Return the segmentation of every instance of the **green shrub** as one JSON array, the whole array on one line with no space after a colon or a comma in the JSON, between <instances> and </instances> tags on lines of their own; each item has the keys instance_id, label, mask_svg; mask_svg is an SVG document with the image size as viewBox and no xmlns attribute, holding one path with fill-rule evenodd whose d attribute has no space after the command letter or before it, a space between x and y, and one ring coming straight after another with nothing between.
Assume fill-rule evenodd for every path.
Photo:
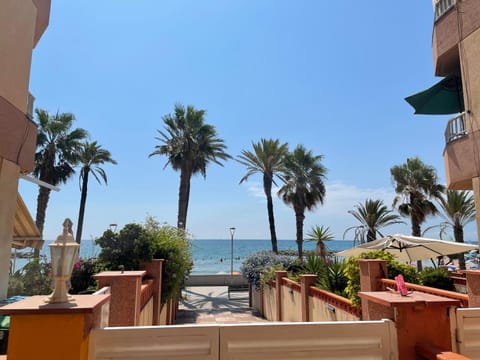
<instances>
[{"instance_id":1,"label":"green shrub","mask_svg":"<svg viewBox=\"0 0 480 360\"><path fill-rule=\"evenodd\" d=\"M78 262L74 264L71 279L71 285L70 294L78 294L86 291L95 290L96 288L96 282L92 276L99 272L97 265L97 259L93 258L88 259L84 259L80 258Z\"/></svg>"},{"instance_id":2,"label":"green shrub","mask_svg":"<svg viewBox=\"0 0 480 360\"><path fill-rule=\"evenodd\" d=\"M187 231L170 226L161 226L152 218L147 219L146 230L153 241L153 248L152 257L158 259L164 259L162 281L162 304L178 295L193 267L193 262L191 254L191 244Z\"/></svg>"},{"instance_id":3,"label":"green shrub","mask_svg":"<svg viewBox=\"0 0 480 360\"><path fill-rule=\"evenodd\" d=\"M47 295L53 292L53 282L51 264L41 260L38 257L30 261L21 269L16 271L10 278L9 283L9 288L6 296L27 295L25 296L40 295Z\"/></svg>"},{"instance_id":4,"label":"green shrub","mask_svg":"<svg viewBox=\"0 0 480 360\"><path fill-rule=\"evenodd\" d=\"M360 290L360 276L359 259L380 259L387 260L387 266L388 278L392 279L399 274L403 275L406 282L414 283L418 283L418 275L416 269L408 265L398 263L392 254L379 250L362 253L359 257L349 257L346 261L346 266L345 273L348 279L345 293L355 306L360 305L360 299L358 293Z\"/></svg>"},{"instance_id":5,"label":"green shrub","mask_svg":"<svg viewBox=\"0 0 480 360\"><path fill-rule=\"evenodd\" d=\"M455 289L453 282L449 275L447 270L443 268L436 268L438 269L430 268L426 268L419 274L420 280L422 285L436 288L445 290L454 291Z\"/></svg>"},{"instance_id":6,"label":"green shrub","mask_svg":"<svg viewBox=\"0 0 480 360\"><path fill-rule=\"evenodd\" d=\"M99 263L106 269L117 271L121 268L125 270L139 270L140 261L148 261L152 260L154 251L153 244L153 240L150 235L143 226L136 224L128 224L117 233L110 230L106 230L101 237L95 240L96 244L100 246L101 250L98 259Z\"/></svg>"},{"instance_id":7,"label":"green shrub","mask_svg":"<svg viewBox=\"0 0 480 360\"><path fill-rule=\"evenodd\" d=\"M110 230L105 231L101 238L95 241L101 248L98 260L101 267L106 270L118 270L122 267L126 270L138 270L141 261L150 261L154 258L164 259L162 278L162 304L178 295L192 269L193 265L190 249L190 241L185 231L168 225L161 225L152 217L147 217L145 225L133 224L127 224L119 233L115 233Z\"/></svg>"}]
</instances>

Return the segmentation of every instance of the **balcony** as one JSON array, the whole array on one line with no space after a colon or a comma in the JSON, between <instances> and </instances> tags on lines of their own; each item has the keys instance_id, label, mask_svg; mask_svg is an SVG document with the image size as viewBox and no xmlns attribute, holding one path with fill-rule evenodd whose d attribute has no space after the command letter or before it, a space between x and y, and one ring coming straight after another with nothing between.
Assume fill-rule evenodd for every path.
<instances>
[{"instance_id":1,"label":"balcony","mask_svg":"<svg viewBox=\"0 0 480 360\"><path fill-rule=\"evenodd\" d=\"M435 21L438 19L449 10L456 4L456 0L436 0L435 5L434 3L435 11Z\"/></svg>"},{"instance_id":2,"label":"balcony","mask_svg":"<svg viewBox=\"0 0 480 360\"><path fill-rule=\"evenodd\" d=\"M449 120L446 127L445 132L445 140L446 144L461 138L467 135L466 127L465 122L465 114L464 112Z\"/></svg>"},{"instance_id":3,"label":"balcony","mask_svg":"<svg viewBox=\"0 0 480 360\"><path fill-rule=\"evenodd\" d=\"M480 176L480 159L476 149L480 148L480 131L473 131L469 128L467 132L467 127L469 114L462 113L448 121L445 133L446 146L443 155L445 168L447 188L453 190L472 190L472 179Z\"/></svg>"}]
</instances>

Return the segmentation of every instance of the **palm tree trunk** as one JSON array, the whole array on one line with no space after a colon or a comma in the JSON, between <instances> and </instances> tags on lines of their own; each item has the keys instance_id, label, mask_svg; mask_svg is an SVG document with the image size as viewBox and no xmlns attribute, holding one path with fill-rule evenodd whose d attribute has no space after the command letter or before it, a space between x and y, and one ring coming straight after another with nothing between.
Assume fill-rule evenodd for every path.
<instances>
[{"instance_id":1,"label":"palm tree trunk","mask_svg":"<svg viewBox=\"0 0 480 360\"><path fill-rule=\"evenodd\" d=\"M370 242L376 240L376 232L374 230L370 229L369 229L367 233L367 242Z\"/></svg>"},{"instance_id":2,"label":"palm tree trunk","mask_svg":"<svg viewBox=\"0 0 480 360\"><path fill-rule=\"evenodd\" d=\"M49 197L51 190L43 186L39 186L39 191L37 199L37 204L36 219L35 223L42 237L43 237L43 232L46 215L46 210L48 205ZM34 257L38 259L41 250L35 249L34 252Z\"/></svg>"},{"instance_id":3,"label":"palm tree trunk","mask_svg":"<svg viewBox=\"0 0 480 360\"><path fill-rule=\"evenodd\" d=\"M421 229L420 224L417 217L415 212L412 210L411 216L412 230L412 236L420 237L421 235ZM423 267L422 262L421 260L417 260L417 270L418 272L422 271Z\"/></svg>"},{"instance_id":4,"label":"palm tree trunk","mask_svg":"<svg viewBox=\"0 0 480 360\"><path fill-rule=\"evenodd\" d=\"M303 259L303 225L305 217L304 214L304 209L295 209L296 221L296 239L298 251L298 255L299 259Z\"/></svg>"},{"instance_id":5,"label":"palm tree trunk","mask_svg":"<svg viewBox=\"0 0 480 360\"><path fill-rule=\"evenodd\" d=\"M182 167L180 177L179 197L178 208L178 212L177 227L181 229L186 229L186 223L188 207L189 202L190 184L191 173L187 167Z\"/></svg>"},{"instance_id":6,"label":"palm tree trunk","mask_svg":"<svg viewBox=\"0 0 480 360\"><path fill-rule=\"evenodd\" d=\"M273 202L271 194L272 184L271 176L270 178L264 174L264 179L263 177L264 185L264 190L267 200L267 209L270 231L271 237L272 251L278 255L278 247L275 226L273 207Z\"/></svg>"},{"instance_id":7,"label":"palm tree trunk","mask_svg":"<svg viewBox=\"0 0 480 360\"><path fill-rule=\"evenodd\" d=\"M89 174L89 170L85 168L82 184L81 197L79 211L77 229L76 237L76 241L79 245L81 243L81 239L83 228L84 216L87 194L88 178Z\"/></svg>"},{"instance_id":8,"label":"palm tree trunk","mask_svg":"<svg viewBox=\"0 0 480 360\"><path fill-rule=\"evenodd\" d=\"M462 226L455 225L457 226L454 226L454 237L456 242L460 243L464 243L464 239L463 228ZM459 263L459 269L462 270L466 270L465 258L463 253L458 253L457 256Z\"/></svg>"}]
</instances>

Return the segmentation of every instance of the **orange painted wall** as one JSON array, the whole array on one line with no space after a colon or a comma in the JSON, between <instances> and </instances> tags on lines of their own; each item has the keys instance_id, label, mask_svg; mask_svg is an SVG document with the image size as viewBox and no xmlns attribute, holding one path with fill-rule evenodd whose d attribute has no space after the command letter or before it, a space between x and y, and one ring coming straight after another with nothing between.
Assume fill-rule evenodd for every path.
<instances>
[{"instance_id":1,"label":"orange painted wall","mask_svg":"<svg viewBox=\"0 0 480 360\"><path fill-rule=\"evenodd\" d=\"M85 325L85 314L56 315L18 315L12 316L10 328L10 332L8 348L8 360L23 360L40 359L38 354L49 354L48 360L88 360L88 333L86 337L84 333ZM12 336L13 333L21 334L21 336Z\"/></svg>"}]
</instances>

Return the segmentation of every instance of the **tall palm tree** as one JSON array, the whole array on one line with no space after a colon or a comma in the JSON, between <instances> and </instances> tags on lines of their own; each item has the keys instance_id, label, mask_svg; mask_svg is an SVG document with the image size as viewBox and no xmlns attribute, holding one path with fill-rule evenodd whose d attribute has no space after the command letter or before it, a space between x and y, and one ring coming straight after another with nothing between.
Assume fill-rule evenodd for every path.
<instances>
[{"instance_id":1,"label":"tall palm tree","mask_svg":"<svg viewBox=\"0 0 480 360\"><path fill-rule=\"evenodd\" d=\"M317 226L312 227L311 231L307 234L308 240L316 242L316 252L325 263L328 252L324 241L334 240L334 237L330 230L328 226Z\"/></svg>"},{"instance_id":2,"label":"tall palm tree","mask_svg":"<svg viewBox=\"0 0 480 360\"><path fill-rule=\"evenodd\" d=\"M102 181L107 185L107 178L105 170L99 166L107 163L118 164L111 156L110 152L104 149L95 141L91 143L86 140L81 146L79 153L79 162L81 166L79 178L81 194L76 237L76 242L80 244L82 234L85 208L87 196L89 174L91 173L100 185Z\"/></svg>"},{"instance_id":3,"label":"tall palm tree","mask_svg":"<svg viewBox=\"0 0 480 360\"><path fill-rule=\"evenodd\" d=\"M471 222L475 221L475 217L476 213L474 199L473 195L468 191L447 190L446 194L442 195L438 200L440 206L442 210L441 215L446 220L439 225L432 226L425 230L426 231L435 227L440 227L440 239L447 228L451 228L453 231L455 242L464 243L464 226ZM459 261L459 267L462 271L466 269L464 254L458 254L457 257Z\"/></svg>"},{"instance_id":4,"label":"tall palm tree","mask_svg":"<svg viewBox=\"0 0 480 360\"><path fill-rule=\"evenodd\" d=\"M252 143L253 151L242 150L242 153L238 157L237 161L247 167L247 173L240 181L240 183L244 182L252 175L256 173L263 173L263 187L267 202L267 208L270 231L272 247L273 253L278 253L277 237L276 236L272 196L272 184L276 185L274 177L279 177L283 169L283 159L288 150L288 143L280 144L280 140L266 139L262 138L258 143Z\"/></svg>"},{"instance_id":5,"label":"tall palm tree","mask_svg":"<svg viewBox=\"0 0 480 360\"><path fill-rule=\"evenodd\" d=\"M421 236L421 225L426 219L427 215L436 215L437 209L431 199L439 199L444 190L444 186L438 183L436 171L432 166L428 166L417 157L407 160L406 164L396 165L391 168L391 172L392 178L395 184L395 191L398 195L394 199L393 206L398 208L399 213L403 216L409 217L411 221L412 233L413 236ZM418 261L417 266L418 270L422 269L421 261Z\"/></svg>"},{"instance_id":6,"label":"tall palm tree","mask_svg":"<svg viewBox=\"0 0 480 360\"><path fill-rule=\"evenodd\" d=\"M354 230L354 242L358 241L361 244L375 240L377 239L377 234L382 237L384 236L380 231L381 228L395 224L405 223L400 220L400 216L394 213L385 206L382 200L378 200L366 199L364 204L360 203L355 206L355 210L347 211L359 221L360 225L350 227L345 231L344 235L351 230Z\"/></svg>"},{"instance_id":7,"label":"tall palm tree","mask_svg":"<svg viewBox=\"0 0 480 360\"><path fill-rule=\"evenodd\" d=\"M69 113L57 113L53 115L42 109L36 109L36 113L38 121L37 144L37 151L35 155L35 166L33 174L40 180L55 186L61 183L66 183L69 178L74 174L74 166L78 164L78 152L81 146L81 141L87 137L86 130L79 128L71 129L75 118L73 114ZM36 224L40 232L43 233L47 207L51 190L48 188L40 186L37 201Z\"/></svg>"},{"instance_id":8,"label":"tall palm tree","mask_svg":"<svg viewBox=\"0 0 480 360\"><path fill-rule=\"evenodd\" d=\"M298 250L298 255L301 260L303 253L303 225L305 217L305 210L313 210L318 203L323 204L326 191L324 181L327 170L321 163L323 156L319 155L313 155L312 151L308 151L302 145L298 145L292 152L285 155L285 169L282 178L284 184L279 191L279 195L286 204L292 206L294 210L296 219L296 239Z\"/></svg>"},{"instance_id":9,"label":"tall palm tree","mask_svg":"<svg viewBox=\"0 0 480 360\"><path fill-rule=\"evenodd\" d=\"M163 144L154 146L156 150L148 156L163 155L167 156L168 160L164 168L170 164L175 171L180 171L180 178L178 210L177 228L186 229L186 223L190 191L190 182L192 175L200 173L205 179L207 165L212 162L217 164L223 167L221 160L226 160L232 157L225 152L226 146L223 139L218 138L216 130L213 125L205 124L204 119L206 111L196 109L192 106L185 107L180 104L175 104L174 114L167 114L162 118L165 126L165 131L158 130L160 137L155 138Z\"/></svg>"}]
</instances>

